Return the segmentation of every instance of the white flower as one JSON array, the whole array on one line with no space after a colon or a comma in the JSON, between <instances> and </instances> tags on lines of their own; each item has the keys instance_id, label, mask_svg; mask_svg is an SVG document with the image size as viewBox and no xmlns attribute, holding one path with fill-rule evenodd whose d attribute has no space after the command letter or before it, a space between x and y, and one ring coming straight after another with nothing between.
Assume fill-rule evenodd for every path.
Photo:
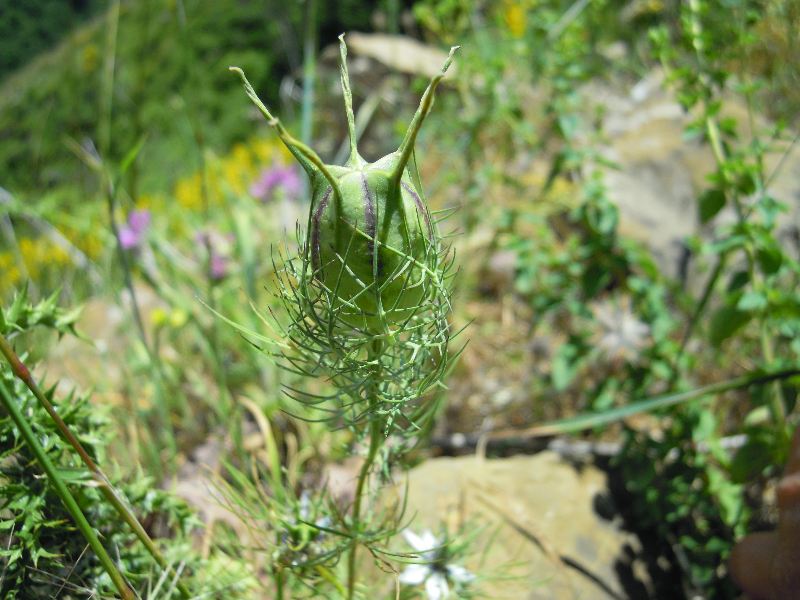
<instances>
[{"instance_id":1,"label":"white flower","mask_svg":"<svg viewBox=\"0 0 800 600\"><path fill-rule=\"evenodd\" d=\"M625 298L621 300L609 300L593 305L591 309L600 327L595 336L595 342L598 348L611 360L621 359L634 362L638 360L643 349L647 347L650 340L651 329L647 324L638 319L633 310L630 298Z\"/></svg>"},{"instance_id":2,"label":"white flower","mask_svg":"<svg viewBox=\"0 0 800 600\"><path fill-rule=\"evenodd\" d=\"M444 600L450 596L449 580L457 584L467 584L474 580L474 576L463 567L456 565L449 565L441 561L442 543L428 530L419 535L409 530L404 530L403 535L422 560L428 562L417 564L410 564L400 575L399 579L402 584L412 586L417 586L424 583L427 596L429 600Z\"/></svg>"}]
</instances>

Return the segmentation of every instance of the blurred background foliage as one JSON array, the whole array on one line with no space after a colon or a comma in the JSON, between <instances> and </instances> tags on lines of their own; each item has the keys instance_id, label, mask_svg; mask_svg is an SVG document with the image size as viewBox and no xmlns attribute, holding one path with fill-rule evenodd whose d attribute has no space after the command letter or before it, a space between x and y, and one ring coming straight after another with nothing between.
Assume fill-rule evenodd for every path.
<instances>
[{"instance_id":1,"label":"blurred background foliage","mask_svg":"<svg viewBox=\"0 0 800 600\"><path fill-rule=\"evenodd\" d=\"M107 0L43 0L34 2L6 3L3 7L3 17L0 21L0 33L2 40L0 51L0 81L15 70L25 64L35 55L50 48L73 29L107 7Z\"/></svg>"},{"instance_id":2,"label":"blurred background foliage","mask_svg":"<svg viewBox=\"0 0 800 600\"><path fill-rule=\"evenodd\" d=\"M112 132L107 158L119 160L146 132L149 141L130 179L134 194L140 189L152 191L188 169L184 140L192 138L191 121L202 125L207 144L221 149L245 138L251 126L232 108L240 100L238 87L232 83L227 67L234 64L246 69L256 87L274 104L282 77L302 62L302 3L262 0L206 2L193 0L123 2L120 7L119 28L111 50L107 15L99 10L108 3L45 1L12 3L3 14L2 26L7 28L3 41L8 63L0 75L0 127L3 137L0 175L6 187L19 191L85 184L86 174L75 168L74 158L63 144L64 137L102 139L104 127ZM373 9L360 2L321 3L319 10L319 40L328 45L343 30L368 30ZM103 76L110 67L116 72L110 111L103 103ZM60 40L58 48L35 60L35 54ZM34 62L22 72L13 73L23 60Z\"/></svg>"}]
</instances>

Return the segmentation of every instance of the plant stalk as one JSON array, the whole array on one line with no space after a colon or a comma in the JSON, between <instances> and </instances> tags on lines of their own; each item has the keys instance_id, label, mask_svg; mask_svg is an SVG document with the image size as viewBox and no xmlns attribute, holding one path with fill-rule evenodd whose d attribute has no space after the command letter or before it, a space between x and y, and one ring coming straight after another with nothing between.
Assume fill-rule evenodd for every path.
<instances>
[{"instance_id":1,"label":"plant stalk","mask_svg":"<svg viewBox=\"0 0 800 600\"><path fill-rule=\"evenodd\" d=\"M370 425L370 443L368 453L359 473L355 494L352 517L352 528L354 532L353 540L348 559L348 578L347 599L351 600L354 596L356 580L356 558L357 554L359 530L361 525L360 518L362 501L364 494L364 488L369 477L370 470L379 449L382 435L381 421L374 417Z\"/></svg>"},{"instance_id":2,"label":"plant stalk","mask_svg":"<svg viewBox=\"0 0 800 600\"><path fill-rule=\"evenodd\" d=\"M578 432L620 421L635 415L673 406L753 385L764 385L800 376L800 367L773 371L755 371L736 378L707 385L684 392L665 394L631 402L622 406L597 413L585 413L524 429L505 429L492 432L487 435L488 440L497 440L558 435Z\"/></svg>"},{"instance_id":3,"label":"plant stalk","mask_svg":"<svg viewBox=\"0 0 800 600\"><path fill-rule=\"evenodd\" d=\"M174 457L177 453L177 447L166 403L160 400L167 398L163 388L163 375L158 360L149 344L133 281L131 267L125 250L122 246L119 228L116 221L116 187L111 177L107 174L108 183L107 196L107 205L110 224L115 241L119 260L123 271L125 286L130 296L132 312L137 332L148 358L153 373L159 401L155 402L170 452L170 456ZM162 465L155 465L160 469Z\"/></svg>"},{"instance_id":4,"label":"plant stalk","mask_svg":"<svg viewBox=\"0 0 800 600\"><path fill-rule=\"evenodd\" d=\"M371 419L369 427L369 446L367 454L360 470L357 482L352 513L352 527L353 537L348 559L348 574L347 599L351 600L354 598L356 583L356 568L357 550L359 545L361 508L365 490L371 469L383 440L383 420L377 412L378 399L375 390L381 374L380 358L383 350L383 342L379 339L374 339L370 349L370 358L376 363L371 375L373 392L369 400L369 415Z\"/></svg>"},{"instance_id":5,"label":"plant stalk","mask_svg":"<svg viewBox=\"0 0 800 600\"><path fill-rule=\"evenodd\" d=\"M284 600L284 578L283 571L278 571L275 577L276 587L276 600Z\"/></svg>"},{"instance_id":6,"label":"plant stalk","mask_svg":"<svg viewBox=\"0 0 800 600\"><path fill-rule=\"evenodd\" d=\"M0 378L0 400L14 421L22 436L33 452L55 490L74 520L79 529L96 555L118 591L124 600L133 600L135 595L100 542L95 532L61 478L27 422L6 387L4 382Z\"/></svg>"},{"instance_id":7,"label":"plant stalk","mask_svg":"<svg viewBox=\"0 0 800 600\"><path fill-rule=\"evenodd\" d=\"M10 366L12 373L24 383L42 405L56 425L59 431L79 456L86 467L92 474L99 485L99 490L131 529L160 567L177 578L175 571L167 562L125 501L114 488L104 473L91 457L57 412L33 378L29 370L14 351L7 339L0 334L0 351ZM191 595L183 583L178 582L177 587L183 597L189 599Z\"/></svg>"},{"instance_id":8,"label":"plant stalk","mask_svg":"<svg viewBox=\"0 0 800 600\"><path fill-rule=\"evenodd\" d=\"M304 40L303 89L301 112L301 140L306 144L310 144L312 136L314 100L314 86L316 75L317 16L317 0L306 0L306 7Z\"/></svg>"}]
</instances>

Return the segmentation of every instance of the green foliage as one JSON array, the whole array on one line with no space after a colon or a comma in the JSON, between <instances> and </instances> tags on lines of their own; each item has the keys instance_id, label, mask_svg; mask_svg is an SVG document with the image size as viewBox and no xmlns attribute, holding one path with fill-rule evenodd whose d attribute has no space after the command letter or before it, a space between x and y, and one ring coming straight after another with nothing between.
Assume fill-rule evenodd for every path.
<instances>
[{"instance_id":1,"label":"green foliage","mask_svg":"<svg viewBox=\"0 0 800 600\"><path fill-rule=\"evenodd\" d=\"M68 512L8 414L1 414L0 421L0 533L3 541L0 554L3 576L0 580L0 592L4 598L80 598L90 594L110 597L115 591L108 575L76 529ZM72 447L61 437L55 424L27 387L2 363L0 375L21 408L31 428L62 477L71 488L81 510L112 552L125 576L135 585L142 586L158 577L152 558L118 514L103 498L93 478L77 460ZM134 480L112 482L136 508L138 518L161 536L170 538L165 550L172 560L187 561L187 573L200 564L190 550L188 535L197 523L184 503L156 488L152 480L140 473ZM52 387L45 394L95 462L105 462L104 450L110 434L109 423L91 402L89 396L73 392L59 400ZM24 295L19 296L10 310L3 311L4 327L16 333L24 333L35 327L45 327L61 333L73 324L51 298L35 306L28 303Z\"/></svg>"},{"instance_id":2,"label":"green foliage","mask_svg":"<svg viewBox=\"0 0 800 600\"><path fill-rule=\"evenodd\" d=\"M428 30L437 41L442 41L449 44L456 44L463 40L469 33L475 6L474 0L422 0L414 3L414 14L424 28Z\"/></svg>"},{"instance_id":3,"label":"green foliage","mask_svg":"<svg viewBox=\"0 0 800 600\"><path fill-rule=\"evenodd\" d=\"M255 73L257 84L264 85L272 63L261 60L258 50L278 39L277 24L266 24L261 6L253 2L234 12L224 3L187 2L170 4L157 0L125 4L121 10L115 56L106 39L110 25L101 18L72 35L69 40L39 63L5 81L0 108L0 127L8 134L2 155L3 177L8 187L19 190L44 189L57 185L79 185L86 176L64 144L64 136L101 145L103 129L114 131L109 158L120 157L147 131L150 135L144 158L153 167L142 171L163 181L171 171L182 170L184 157L178 151L181 137L189 135L187 116L175 118L184 97L197 118L209 123L226 119L225 105L231 98L222 85L228 60L262 66ZM103 89L107 65L115 66L112 114L108 125ZM244 136L247 129L223 122L214 132L223 132L223 144ZM217 53L219 34L236 41L222 54ZM46 121L39 118L40 110L48 113ZM187 17L185 24L181 22L184 4Z\"/></svg>"},{"instance_id":4,"label":"green foliage","mask_svg":"<svg viewBox=\"0 0 800 600\"><path fill-rule=\"evenodd\" d=\"M737 590L728 577L719 577L720 566L726 564L734 539L743 532L748 514L741 485L730 482L730 476L717 461L726 460L725 453L714 447L718 440L718 424L712 412L702 407L689 405L678 412L673 411L668 427L663 428L659 440L646 433L630 432L624 449L616 461L627 489L637 500L630 503L630 517L645 531L655 531L660 544L657 551L669 560L677 562L684 578L683 588L688 593L697 592L708 598L734 598ZM710 444L713 455L697 451L700 444Z\"/></svg>"},{"instance_id":5,"label":"green foliage","mask_svg":"<svg viewBox=\"0 0 800 600\"><path fill-rule=\"evenodd\" d=\"M776 240L775 221L783 207L765 191L771 174L764 170L764 153L787 148L787 134L780 124L754 127L769 81L754 81L752 70L733 71L730 65L745 61L755 42L754 28L765 13L759 3L697 0L648 16L648 25L657 25L649 37L633 28L626 32L611 15L610 3L591 3L571 14L571 3L497 3L495 28L484 28L465 42L463 77L473 82L454 142L466 138L466 229L486 221L485 205L501 181L526 200L501 206L491 247L515 252L515 290L532 308L533 327L554 330L565 339L554 352L544 382L536 386L535 398L578 396L577 404L600 416L626 400L691 389L713 372L715 377L746 357L753 371L797 366L796 319L797 260ZM753 391L739 411L770 414L770 419L747 425L734 416L716 418L717 406L677 405L661 411L657 431L625 430L626 443L618 461L632 499L637 526L664 541L663 555L680 570L685 593L730 598L735 591L722 565L736 537L747 529L750 517L742 484L770 475L785 456L788 430L786 416L796 401L796 387L773 383ZM643 54L652 52L664 67L681 103L695 118L686 135L709 144L718 162L696 204L700 222L713 232L706 243L695 242L701 260L716 265L699 297L693 298L661 274L649 252L618 235L618 211L603 184L603 171L610 168L597 151L604 142L600 116L586 108L585 83L606 77L610 66L600 48L620 38ZM538 153L551 157L550 168L539 189L515 181L499 159ZM736 92L747 101L751 120L746 124L724 115L725 101ZM739 451L721 450L721 437L747 431L747 442ZM519 98L528 77L542 90L533 109ZM479 151L489 137L501 148L492 162ZM472 21L486 20L492 9L468 8ZM651 69L652 57L622 68ZM726 290L718 285L734 264ZM526 69L516 69L510 56L519 56ZM464 2L448 4L449 10L469 5ZM522 14L512 12L511 5L526 7ZM755 131L745 138L745 124ZM425 8L426 19L436 14Z\"/></svg>"},{"instance_id":6,"label":"green foliage","mask_svg":"<svg viewBox=\"0 0 800 600\"><path fill-rule=\"evenodd\" d=\"M74 27L98 12L107 5L107 0L27 0L23 2L6 2L0 17L0 82L13 71L31 60L38 53L48 49L56 43Z\"/></svg>"},{"instance_id":7,"label":"green foliage","mask_svg":"<svg viewBox=\"0 0 800 600\"><path fill-rule=\"evenodd\" d=\"M60 291L56 291L48 297L35 304L30 302L27 289L24 289L16 295L8 308L0 307L0 334L7 336L13 333L21 333L39 327L43 327L57 332L60 336L68 333L77 336L75 325L80 315L81 309L66 310L60 307L58 303Z\"/></svg>"},{"instance_id":8,"label":"green foliage","mask_svg":"<svg viewBox=\"0 0 800 600\"><path fill-rule=\"evenodd\" d=\"M0 129L5 134L0 155L0 176L4 186L17 192L39 191L67 185L79 192L94 191L94 184L65 145L65 136L84 144L89 139L110 162L119 161L145 134L148 139L138 166L127 176L133 197L144 191L159 191L178 174L191 170L201 159L193 142L196 126L202 125L203 144L221 150L248 136L252 124L230 109L239 97L238 89L226 70L233 63L246 69L255 87L271 100L276 100L282 75L299 62L300 44L286 45L302 25L303 5L272 0L256 1L146 0L121 4L117 40L109 40L110 16L104 16L77 30L55 49L5 81L0 88ZM371 12L347 2L324 8L320 17L328 39L337 34L340 27L367 29ZM112 98L106 96L110 68L114 68ZM109 148L104 148L104 138L111 132Z\"/></svg>"}]
</instances>

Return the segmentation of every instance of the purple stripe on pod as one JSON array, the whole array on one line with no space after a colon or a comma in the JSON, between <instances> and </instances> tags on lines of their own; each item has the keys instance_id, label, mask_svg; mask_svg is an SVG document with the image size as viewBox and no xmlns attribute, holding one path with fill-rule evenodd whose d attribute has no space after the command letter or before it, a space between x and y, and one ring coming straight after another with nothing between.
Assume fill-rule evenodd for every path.
<instances>
[{"instance_id":1,"label":"purple stripe on pod","mask_svg":"<svg viewBox=\"0 0 800 600\"><path fill-rule=\"evenodd\" d=\"M365 175L362 172L361 177L363 197L365 222L366 226L366 232L370 239L374 241L376 229L376 220L374 203L369 189L368 182ZM372 248L373 242L370 242L370 250L372 253Z\"/></svg>"},{"instance_id":2,"label":"purple stripe on pod","mask_svg":"<svg viewBox=\"0 0 800 600\"><path fill-rule=\"evenodd\" d=\"M366 176L362 173L361 177L365 219L366 233L369 238L367 244L370 257L374 262L375 256L375 244L374 242L377 228L374 201L371 194ZM378 274L382 274L383 266L379 252L377 268Z\"/></svg>"},{"instance_id":3,"label":"purple stripe on pod","mask_svg":"<svg viewBox=\"0 0 800 600\"><path fill-rule=\"evenodd\" d=\"M311 243L312 259L312 266L317 275L322 276L319 272L321 268L320 249L320 224L321 218L328 204L331 195L334 190L329 186L321 199L319 204L312 217Z\"/></svg>"},{"instance_id":4,"label":"purple stripe on pod","mask_svg":"<svg viewBox=\"0 0 800 600\"><path fill-rule=\"evenodd\" d=\"M424 219L428 230L430 243L434 244L434 232L430 216L419 196L413 188L405 182L401 181L401 184L404 190L408 192L412 197L416 205L417 209Z\"/></svg>"}]
</instances>

